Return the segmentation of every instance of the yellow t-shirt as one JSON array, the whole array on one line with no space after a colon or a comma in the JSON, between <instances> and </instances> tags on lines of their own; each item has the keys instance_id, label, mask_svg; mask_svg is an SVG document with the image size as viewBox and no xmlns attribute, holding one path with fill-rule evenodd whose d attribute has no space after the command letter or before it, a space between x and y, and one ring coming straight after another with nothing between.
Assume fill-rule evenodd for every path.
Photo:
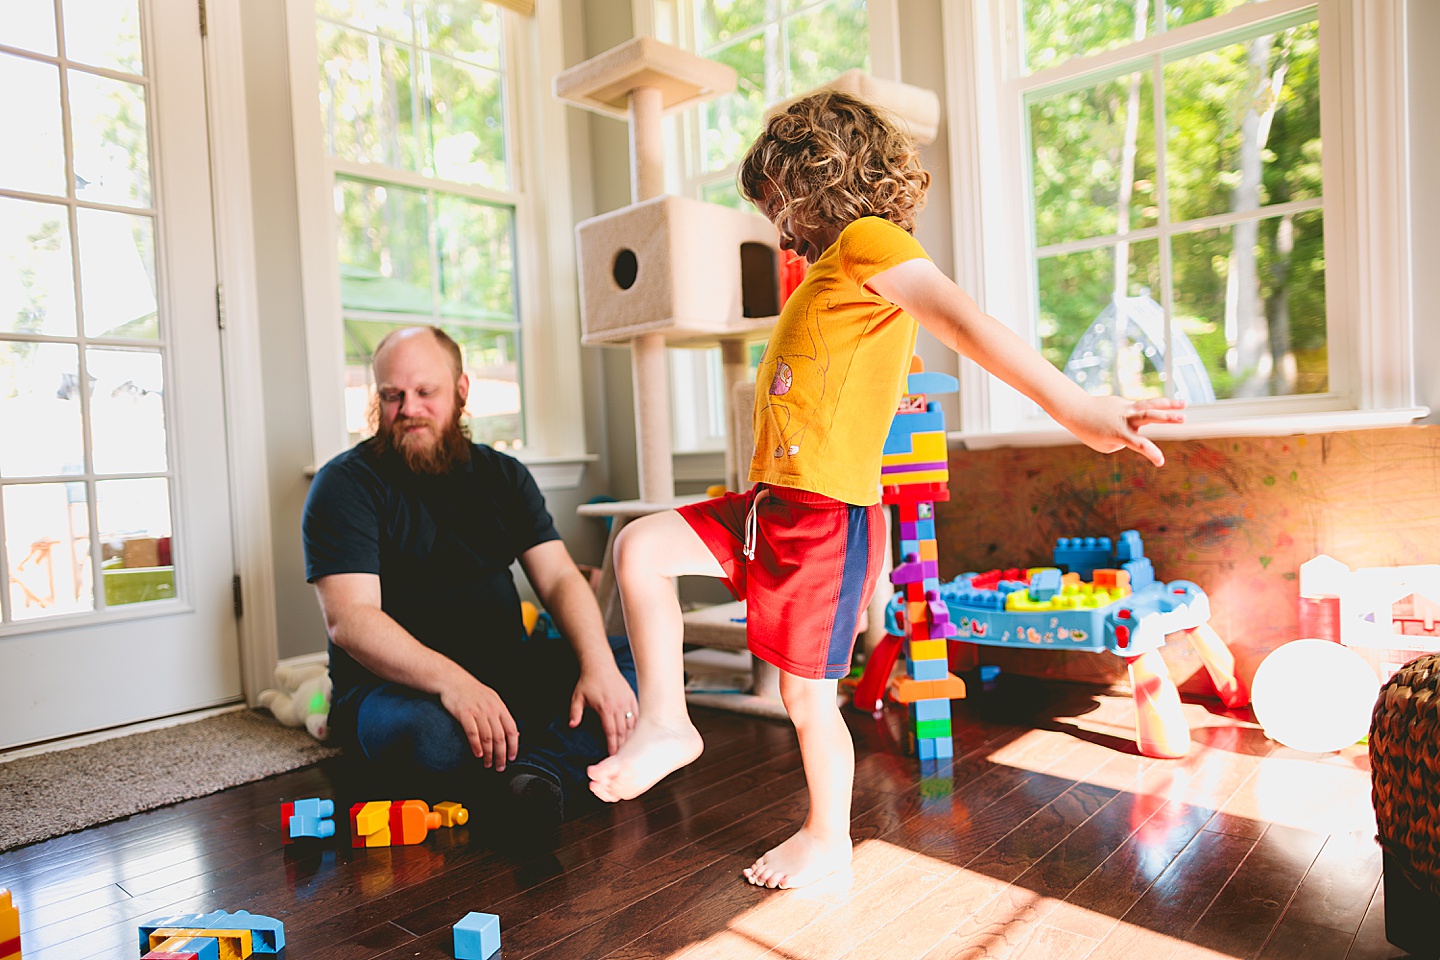
<instances>
[{"instance_id":1,"label":"yellow t-shirt","mask_svg":"<svg viewBox=\"0 0 1440 960\"><path fill-rule=\"evenodd\" d=\"M917 333L917 323L898 306L864 288L869 279L900 263L928 256L918 242L901 228L878 217L864 217L846 226L835 243L808 269L804 280L785 303L758 369L754 419L756 443L749 474L750 481L802 489L856 505L879 503L882 449L904 388Z\"/></svg>"}]
</instances>

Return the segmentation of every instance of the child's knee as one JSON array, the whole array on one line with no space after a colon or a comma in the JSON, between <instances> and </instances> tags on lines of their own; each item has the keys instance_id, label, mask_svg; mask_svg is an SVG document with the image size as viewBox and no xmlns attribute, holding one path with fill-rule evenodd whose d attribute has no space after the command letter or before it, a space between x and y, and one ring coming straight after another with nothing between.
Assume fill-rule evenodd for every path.
<instances>
[{"instance_id":1,"label":"child's knee","mask_svg":"<svg viewBox=\"0 0 1440 960\"><path fill-rule=\"evenodd\" d=\"M832 680L817 680L799 677L781 670L779 687L782 700L793 722L798 726L839 717L837 701L837 682Z\"/></svg>"}]
</instances>

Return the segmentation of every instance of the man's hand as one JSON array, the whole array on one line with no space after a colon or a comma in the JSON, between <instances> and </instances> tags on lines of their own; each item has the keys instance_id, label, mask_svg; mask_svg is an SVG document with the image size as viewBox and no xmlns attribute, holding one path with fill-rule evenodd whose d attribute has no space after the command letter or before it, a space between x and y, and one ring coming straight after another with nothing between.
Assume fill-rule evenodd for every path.
<instances>
[{"instance_id":1,"label":"man's hand","mask_svg":"<svg viewBox=\"0 0 1440 960\"><path fill-rule=\"evenodd\" d=\"M441 704L460 724L466 735L475 756L483 760L485 766L502 772L508 762L515 759L518 749L519 731L505 703L495 691L463 671L457 670L455 679L440 691Z\"/></svg>"},{"instance_id":2,"label":"man's hand","mask_svg":"<svg viewBox=\"0 0 1440 960\"><path fill-rule=\"evenodd\" d=\"M574 728L580 724L586 706L594 709L599 716L605 733L608 753L613 755L628 738L635 726L638 709L635 693L612 661L607 670L604 666L582 671L572 696L569 725Z\"/></svg>"}]
</instances>

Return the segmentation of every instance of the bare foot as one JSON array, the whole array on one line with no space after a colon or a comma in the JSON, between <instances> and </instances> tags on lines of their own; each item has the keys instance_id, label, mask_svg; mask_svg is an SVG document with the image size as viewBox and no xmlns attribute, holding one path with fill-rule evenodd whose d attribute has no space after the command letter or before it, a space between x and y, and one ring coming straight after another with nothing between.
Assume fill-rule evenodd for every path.
<instances>
[{"instance_id":1,"label":"bare foot","mask_svg":"<svg viewBox=\"0 0 1440 960\"><path fill-rule=\"evenodd\" d=\"M794 888L806 885L848 867L851 863L852 845L848 836L835 840L821 840L803 829L763 855L749 868L742 872L751 884L773 888Z\"/></svg>"},{"instance_id":2,"label":"bare foot","mask_svg":"<svg viewBox=\"0 0 1440 960\"><path fill-rule=\"evenodd\" d=\"M602 800L610 802L633 798L643 793L665 776L699 757L703 749L703 741L699 733L687 720L682 727L665 726L657 722L647 722L642 716L628 739L617 753L587 768L591 791Z\"/></svg>"}]
</instances>

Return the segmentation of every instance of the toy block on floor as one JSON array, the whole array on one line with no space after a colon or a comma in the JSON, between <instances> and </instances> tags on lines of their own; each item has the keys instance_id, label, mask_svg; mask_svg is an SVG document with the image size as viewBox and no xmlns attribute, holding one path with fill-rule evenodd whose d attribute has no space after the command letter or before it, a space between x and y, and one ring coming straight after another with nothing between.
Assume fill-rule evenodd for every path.
<instances>
[{"instance_id":1,"label":"toy block on floor","mask_svg":"<svg viewBox=\"0 0 1440 960\"><path fill-rule=\"evenodd\" d=\"M467 824L469 817L469 811L458 802L447 801L436 804L433 810L440 816L440 826L451 827Z\"/></svg>"},{"instance_id":2,"label":"toy block on floor","mask_svg":"<svg viewBox=\"0 0 1440 960\"><path fill-rule=\"evenodd\" d=\"M285 946L284 927L281 921L242 910L233 912L220 910L207 914L176 915L150 920L139 926L139 943L141 952L158 949L170 938L212 938L217 941L219 960L248 957L254 954L278 954Z\"/></svg>"},{"instance_id":3,"label":"toy block on floor","mask_svg":"<svg viewBox=\"0 0 1440 960\"><path fill-rule=\"evenodd\" d=\"M296 838L311 838L322 839L334 836L335 826L333 821L334 804L331 799L309 798L282 804L282 844L292 844Z\"/></svg>"},{"instance_id":4,"label":"toy block on floor","mask_svg":"<svg viewBox=\"0 0 1440 960\"><path fill-rule=\"evenodd\" d=\"M220 960L221 955L218 939L210 937L181 935L169 938L143 956L141 960Z\"/></svg>"},{"instance_id":5,"label":"toy block on floor","mask_svg":"<svg viewBox=\"0 0 1440 960\"><path fill-rule=\"evenodd\" d=\"M487 960L500 949L500 932L499 919L497 915L472 911L453 926L454 943L454 955L457 960Z\"/></svg>"},{"instance_id":6,"label":"toy block on floor","mask_svg":"<svg viewBox=\"0 0 1440 960\"><path fill-rule=\"evenodd\" d=\"M12 902L11 894L8 889L0 888L0 960L20 960L21 954L20 926L18 909Z\"/></svg>"}]
</instances>

